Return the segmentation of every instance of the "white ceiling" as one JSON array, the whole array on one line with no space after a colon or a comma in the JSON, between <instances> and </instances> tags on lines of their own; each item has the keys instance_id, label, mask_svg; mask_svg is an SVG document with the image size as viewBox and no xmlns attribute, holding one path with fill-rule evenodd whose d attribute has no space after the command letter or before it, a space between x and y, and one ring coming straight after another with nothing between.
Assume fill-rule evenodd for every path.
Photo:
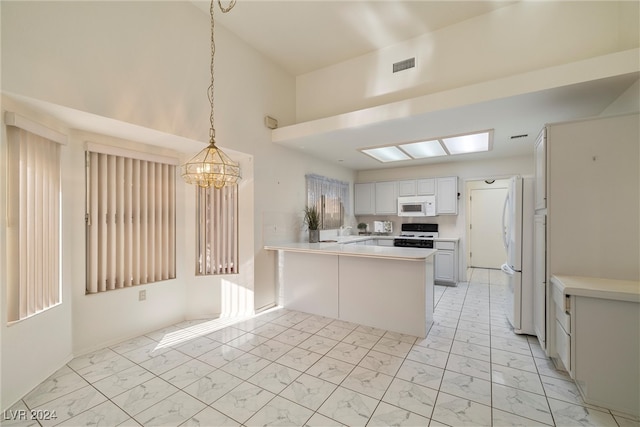
<instances>
[{"instance_id":1,"label":"white ceiling","mask_svg":"<svg viewBox=\"0 0 640 427\"><path fill-rule=\"evenodd\" d=\"M361 170L420 165L443 162L477 160L496 158L532 155L536 138L545 124L595 116L599 115L626 90L638 80L638 73L630 74L540 91L431 112L420 113L405 117L362 125L348 129L339 129L322 132L312 132L292 137L285 136L275 141L280 144L355 170ZM434 139L485 130L493 129L493 147L490 152L457 155L396 162L381 163L358 151L363 148ZM278 135L287 128L277 129L274 135ZM528 135L514 139L510 137Z\"/></svg>"},{"instance_id":2,"label":"white ceiling","mask_svg":"<svg viewBox=\"0 0 640 427\"><path fill-rule=\"evenodd\" d=\"M531 154L537 133L547 123L598 115L638 79L638 72L631 75L620 76L463 106L349 128L331 129L294 137L281 137L283 128L274 132L274 142L356 170L419 165L428 163L506 157ZM224 15L216 5L216 21L271 59L293 75L303 74L371 52L509 5L515 1L419 1L381 0L319 1L305 0L274 1L269 0L239 0L232 12ZM494 128L493 150L486 153L387 163L381 163L359 152L362 148L423 140ZM209 14L209 1L191 0L204 12ZM510 136L524 134L528 137L514 139Z\"/></svg>"},{"instance_id":3,"label":"white ceiling","mask_svg":"<svg viewBox=\"0 0 640 427\"><path fill-rule=\"evenodd\" d=\"M360 0L337 1L331 0L287 0L283 1L263 0L238 0L231 13L223 14L217 6L214 11L216 22L222 25L295 76L326 67L389 46L396 44L514 3L514 1L490 1ZM209 1L192 0L201 9L209 15ZM229 3L223 0L225 6Z\"/></svg>"}]
</instances>

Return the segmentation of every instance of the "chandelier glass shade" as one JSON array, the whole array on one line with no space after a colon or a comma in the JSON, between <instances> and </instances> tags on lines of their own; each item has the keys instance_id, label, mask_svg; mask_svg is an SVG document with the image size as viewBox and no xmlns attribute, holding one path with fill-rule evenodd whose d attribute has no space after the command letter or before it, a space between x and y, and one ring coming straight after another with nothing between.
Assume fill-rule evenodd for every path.
<instances>
[{"instance_id":1,"label":"chandelier glass shade","mask_svg":"<svg viewBox=\"0 0 640 427\"><path fill-rule=\"evenodd\" d=\"M210 141L208 146L187 162L182 165L182 176L186 183L190 184L194 184L204 188L212 187L219 189L227 185L235 185L241 177L241 173L239 163L234 161L216 146L215 139L214 114L214 57L215 53L214 30L214 8L215 0L212 0L210 4L211 34L211 62L210 67L211 81L208 90L208 96L210 103ZM227 7L223 7L220 0L218 0L218 4L222 12L226 13L230 11L235 4L236 0L232 0Z\"/></svg>"},{"instance_id":2,"label":"chandelier glass shade","mask_svg":"<svg viewBox=\"0 0 640 427\"><path fill-rule=\"evenodd\" d=\"M228 185L235 185L240 178L240 168L238 163L232 160L221 150L215 145L215 141L211 140L210 145L203 150L187 162L182 165L182 176L185 181L190 184L194 184L204 188L207 188L212 186L218 189Z\"/></svg>"}]
</instances>

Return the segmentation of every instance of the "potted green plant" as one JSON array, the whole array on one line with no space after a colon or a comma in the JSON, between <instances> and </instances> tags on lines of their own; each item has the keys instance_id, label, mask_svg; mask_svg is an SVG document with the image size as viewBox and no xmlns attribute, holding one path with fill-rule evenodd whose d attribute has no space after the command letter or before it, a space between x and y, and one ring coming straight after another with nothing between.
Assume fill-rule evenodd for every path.
<instances>
[{"instance_id":1,"label":"potted green plant","mask_svg":"<svg viewBox=\"0 0 640 427\"><path fill-rule=\"evenodd\" d=\"M367 224L362 222L358 224L357 227L359 231L359 234L366 234Z\"/></svg>"},{"instance_id":2,"label":"potted green plant","mask_svg":"<svg viewBox=\"0 0 640 427\"><path fill-rule=\"evenodd\" d=\"M318 210L315 206L307 206L304 211L304 222L307 226L309 231L309 243L319 243L319 234L320 218Z\"/></svg>"}]
</instances>

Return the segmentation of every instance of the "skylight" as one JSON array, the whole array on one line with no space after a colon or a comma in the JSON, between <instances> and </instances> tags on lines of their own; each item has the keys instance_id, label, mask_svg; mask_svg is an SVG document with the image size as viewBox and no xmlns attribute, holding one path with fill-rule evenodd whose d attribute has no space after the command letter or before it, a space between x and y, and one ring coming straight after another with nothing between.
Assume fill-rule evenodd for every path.
<instances>
[{"instance_id":1,"label":"skylight","mask_svg":"<svg viewBox=\"0 0 640 427\"><path fill-rule=\"evenodd\" d=\"M488 130L471 134L454 136L448 136L426 141L412 142L397 145L362 149L360 151L383 163L452 155L464 154L489 151L492 149L492 138L493 130Z\"/></svg>"}]
</instances>

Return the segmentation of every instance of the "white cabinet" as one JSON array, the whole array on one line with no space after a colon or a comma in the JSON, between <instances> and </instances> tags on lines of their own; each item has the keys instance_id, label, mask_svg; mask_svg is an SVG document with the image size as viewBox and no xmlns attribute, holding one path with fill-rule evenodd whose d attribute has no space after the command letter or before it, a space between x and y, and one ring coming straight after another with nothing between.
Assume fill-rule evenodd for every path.
<instances>
[{"instance_id":1,"label":"white cabinet","mask_svg":"<svg viewBox=\"0 0 640 427\"><path fill-rule=\"evenodd\" d=\"M376 239L375 241L375 245L378 246L385 246L390 247L394 246L394 242L393 239Z\"/></svg>"},{"instance_id":2,"label":"white cabinet","mask_svg":"<svg viewBox=\"0 0 640 427\"><path fill-rule=\"evenodd\" d=\"M397 215L397 197L436 195L436 215L458 215L458 177L452 177L426 178L406 180L381 182L358 183L354 184L354 215Z\"/></svg>"},{"instance_id":3,"label":"white cabinet","mask_svg":"<svg viewBox=\"0 0 640 427\"><path fill-rule=\"evenodd\" d=\"M355 215L392 215L397 214L397 190L398 186L396 181L391 182L359 183L354 184L354 191L355 195L354 199L355 203L354 211Z\"/></svg>"},{"instance_id":4,"label":"white cabinet","mask_svg":"<svg viewBox=\"0 0 640 427\"><path fill-rule=\"evenodd\" d=\"M554 346L556 354L562 363L566 371L572 374L573 369L571 354L571 318L567 313L567 309L569 304L561 289L557 286L552 284L551 289L551 298L553 302L552 306L554 310L552 315L554 331Z\"/></svg>"},{"instance_id":5,"label":"white cabinet","mask_svg":"<svg viewBox=\"0 0 640 427\"><path fill-rule=\"evenodd\" d=\"M392 181L390 182L375 182L375 214L397 214L397 181Z\"/></svg>"},{"instance_id":6,"label":"white cabinet","mask_svg":"<svg viewBox=\"0 0 640 427\"><path fill-rule=\"evenodd\" d=\"M398 181L398 196L401 197L407 196L411 196L436 195L436 178L423 178L419 179L406 180Z\"/></svg>"},{"instance_id":7,"label":"white cabinet","mask_svg":"<svg viewBox=\"0 0 640 427\"><path fill-rule=\"evenodd\" d=\"M448 214L457 215L458 211L458 200L457 196L458 192L457 181L458 181L457 177L440 177L436 179L436 214L439 215Z\"/></svg>"},{"instance_id":8,"label":"white cabinet","mask_svg":"<svg viewBox=\"0 0 640 427\"><path fill-rule=\"evenodd\" d=\"M412 196L416 196L417 184L417 180L403 180L398 182L398 197Z\"/></svg>"},{"instance_id":9,"label":"white cabinet","mask_svg":"<svg viewBox=\"0 0 640 427\"><path fill-rule=\"evenodd\" d=\"M354 200L355 204L354 211L355 215L370 215L375 214L375 183L356 183L354 186L354 191L355 195Z\"/></svg>"},{"instance_id":10,"label":"white cabinet","mask_svg":"<svg viewBox=\"0 0 640 427\"><path fill-rule=\"evenodd\" d=\"M534 330L542 348L546 350L546 317L547 298L546 259L546 215L534 215L534 254L533 261L534 265L533 272L533 310Z\"/></svg>"},{"instance_id":11,"label":"white cabinet","mask_svg":"<svg viewBox=\"0 0 640 427\"><path fill-rule=\"evenodd\" d=\"M436 195L436 178L425 178L423 179L418 179L416 182L417 189L416 194L420 196L425 195Z\"/></svg>"},{"instance_id":12,"label":"white cabinet","mask_svg":"<svg viewBox=\"0 0 640 427\"><path fill-rule=\"evenodd\" d=\"M535 209L537 210L546 209L546 201L547 197L546 190L546 177L547 173L546 164L546 128L544 128L538 136L535 146L535 158L534 156L535 165L534 169L535 173Z\"/></svg>"},{"instance_id":13,"label":"white cabinet","mask_svg":"<svg viewBox=\"0 0 640 427\"><path fill-rule=\"evenodd\" d=\"M457 243L453 241L434 241L434 248L438 250L435 255L434 268L435 274L434 278L435 282L449 284L457 284Z\"/></svg>"},{"instance_id":14,"label":"white cabinet","mask_svg":"<svg viewBox=\"0 0 640 427\"><path fill-rule=\"evenodd\" d=\"M550 308L553 327L549 333L553 335L551 357L560 360L575 382L585 402L637 416L640 415L640 386L640 323L639 282L572 276L552 276L550 280L551 299Z\"/></svg>"}]
</instances>

